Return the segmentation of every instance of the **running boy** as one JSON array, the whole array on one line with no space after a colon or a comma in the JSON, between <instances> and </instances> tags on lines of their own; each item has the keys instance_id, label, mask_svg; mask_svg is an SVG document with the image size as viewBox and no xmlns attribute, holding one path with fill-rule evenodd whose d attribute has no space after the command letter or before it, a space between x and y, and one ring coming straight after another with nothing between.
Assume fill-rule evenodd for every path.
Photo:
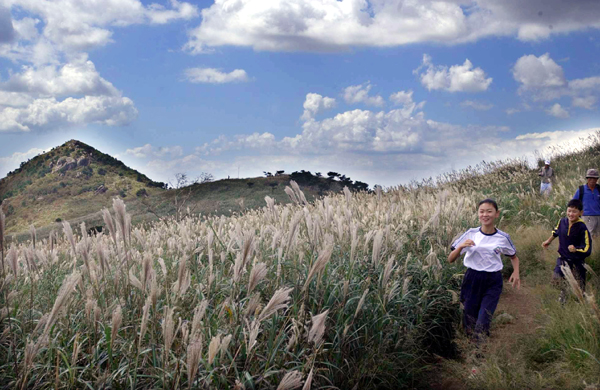
<instances>
[{"instance_id":1,"label":"running boy","mask_svg":"<svg viewBox=\"0 0 600 390\"><path fill-rule=\"evenodd\" d=\"M470 336L474 332L476 337L483 335L489 335L489 329L491 320L498 303L503 287L503 280L501 272L503 265L501 254L510 257L514 270L509 280L513 286L520 287L519 262L514 245L508 234L495 227L495 220L500 216L497 204L493 199L485 199L478 204L478 215L481 226L469 229L452 244L451 251L447 259L450 263L454 262L461 254L465 254L464 265L468 267L462 282L460 298L464 306L463 319L463 325L466 333Z\"/></svg>"},{"instance_id":2,"label":"running boy","mask_svg":"<svg viewBox=\"0 0 600 390\"><path fill-rule=\"evenodd\" d=\"M588 230L585 223L581 218L583 207L582 202L578 199L571 199L567 205L566 217L560 220L549 238L541 244L544 248L548 247L555 237L559 237L559 246L558 250L559 256L554 272L554 279L564 278L564 274L561 270L561 265L568 266L572 270L574 275L578 280L583 291L585 288L586 270L584 266L585 262L585 258L591 254L592 246L592 241ZM561 292L561 301L564 301L564 296Z\"/></svg>"}]
</instances>

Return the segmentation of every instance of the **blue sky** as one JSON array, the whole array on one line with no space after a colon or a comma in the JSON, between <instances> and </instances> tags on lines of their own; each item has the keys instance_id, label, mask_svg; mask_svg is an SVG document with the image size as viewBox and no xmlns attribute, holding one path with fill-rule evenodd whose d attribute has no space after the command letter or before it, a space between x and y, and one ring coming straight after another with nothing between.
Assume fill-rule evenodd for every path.
<instances>
[{"instance_id":1,"label":"blue sky","mask_svg":"<svg viewBox=\"0 0 600 390\"><path fill-rule=\"evenodd\" d=\"M259 176L264 171L287 170L336 171L366 183L388 186L436 175L487 160L549 154L547 147L567 148L600 128L598 109L600 75L600 2L589 0L474 1L358 0L234 0L198 1L80 0L0 0L0 176L17 167L19 163L74 137L116 157L158 181L172 181L176 172L183 172L192 178L206 171L218 178Z\"/></svg>"}]
</instances>

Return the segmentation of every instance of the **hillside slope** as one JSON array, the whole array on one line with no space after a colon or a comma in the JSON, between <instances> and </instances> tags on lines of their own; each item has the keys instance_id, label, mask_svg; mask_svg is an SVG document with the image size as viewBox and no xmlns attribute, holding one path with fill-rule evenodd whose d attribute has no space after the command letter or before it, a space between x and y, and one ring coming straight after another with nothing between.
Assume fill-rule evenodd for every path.
<instances>
[{"instance_id":1,"label":"hillside slope","mask_svg":"<svg viewBox=\"0 0 600 390\"><path fill-rule=\"evenodd\" d=\"M267 194L279 203L288 203L289 199L284 190L291 180L289 175L241 179L230 179L192 185L177 189L168 189L165 183L152 181L143 174L126 166L120 161L77 140L71 140L62 145L22 163L20 167L0 180L0 200L3 200L2 208L7 217L7 233L18 236L26 235L31 225L35 226L39 235L44 236L54 229L60 229L60 221L65 220L78 224L84 220L88 227L103 225L100 210L111 206L113 197L123 198L127 205L128 212L132 214L134 224L167 216L185 212L206 214L212 213L229 215L246 209L264 206ZM327 191L340 191L344 186L339 182L309 175L309 179L302 182L307 198L311 200Z\"/></svg>"}]
</instances>

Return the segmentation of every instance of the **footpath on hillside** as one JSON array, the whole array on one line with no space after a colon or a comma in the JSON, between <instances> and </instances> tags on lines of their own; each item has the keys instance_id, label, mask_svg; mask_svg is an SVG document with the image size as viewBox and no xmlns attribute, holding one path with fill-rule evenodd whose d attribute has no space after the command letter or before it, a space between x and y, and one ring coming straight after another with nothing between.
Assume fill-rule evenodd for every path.
<instances>
[{"instance_id":1,"label":"footpath on hillside","mask_svg":"<svg viewBox=\"0 0 600 390\"><path fill-rule=\"evenodd\" d=\"M533 334L536 330L542 309L541 297L534 287L528 286L526 280L522 280L522 285L519 290L506 283L496 311L491 335L482 351L482 356L478 357L474 346L463 339L457 339L462 355L458 360L440 359L429 377L431 381L431 390L457 390L473 387L473 376L478 374L481 365L485 363L485 359L494 358L509 355L519 350L523 337Z\"/></svg>"}]
</instances>

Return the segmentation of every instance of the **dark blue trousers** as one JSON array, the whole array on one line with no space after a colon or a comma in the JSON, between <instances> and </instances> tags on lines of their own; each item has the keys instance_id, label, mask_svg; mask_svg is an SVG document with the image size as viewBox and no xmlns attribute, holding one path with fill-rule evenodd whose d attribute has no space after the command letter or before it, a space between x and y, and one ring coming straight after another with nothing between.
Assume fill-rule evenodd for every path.
<instances>
[{"instance_id":1,"label":"dark blue trousers","mask_svg":"<svg viewBox=\"0 0 600 390\"><path fill-rule=\"evenodd\" d=\"M569 266L574 276L579 283L581 289L585 292L586 278L586 270L584 261L576 261L559 257L556 264L554 271L556 277L565 278L565 277L561 269L561 265L565 266Z\"/></svg>"},{"instance_id":2,"label":"dark blue trousers","mask_svg":"<svg viewBox=\"0 0 600 390\"><path fill-rule=\"evenodd\" d=\"M489 330L491 321L493 314L496 309L503 287L503 279L500 271L495 272L477 271L469 268L465 274L461 289L461 301L464 305L463 322L464 329L468 335L479 335L484 334L489 336Z\"/></svg>"}]
</instances>

